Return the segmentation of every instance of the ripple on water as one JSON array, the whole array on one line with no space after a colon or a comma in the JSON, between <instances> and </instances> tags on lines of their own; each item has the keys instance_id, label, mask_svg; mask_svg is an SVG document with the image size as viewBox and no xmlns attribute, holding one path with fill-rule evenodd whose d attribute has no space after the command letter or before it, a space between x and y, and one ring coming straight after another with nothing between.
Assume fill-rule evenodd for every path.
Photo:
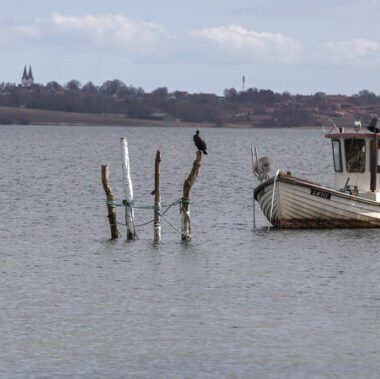
<instances>
[{"instance_id":1,"label":"ripple on water","mask_svg":"<svg viewBox=\"0 0 380 379\"><path fill-rule=\"evenodd\" d=\"M273 158L275 166L330 186L332 182L332 172L325 173L326 162L320 156L330 156L330 147L318 130L257 130L203 129L202 134L208 143L209 156L203 158L200 175L193 189L192 217L193 241L182 242L177 232L163 222L161 244L154 244L152 224L138 230L139 241L126 242L124 228L120 227L123 238L110 242L103 191L100 181L100 164L109 163L111 185L119 200L123 196L118 139L124 134L129 140L132 175L136 201L141 204L152 204L153 175L155 150L162 149L162 201L166 203L181 197L182 185L195 157L191 129L141 128L2 126L0 192L3 220L0 230L1 284L0 375L38 376L223 377L377 377L380 371L378 359L380 320L378 230L267 230L267 222L256 206L257 230L252 228L252 196L253 178L250 165L250 146L260 144L260 152ZM139 223L152 218L150 211L135 211ZM169 212L171 221L179 222L178 207ZM123 209L117 209L119 220L123 221Z\"/></svg>"}]
</instances>

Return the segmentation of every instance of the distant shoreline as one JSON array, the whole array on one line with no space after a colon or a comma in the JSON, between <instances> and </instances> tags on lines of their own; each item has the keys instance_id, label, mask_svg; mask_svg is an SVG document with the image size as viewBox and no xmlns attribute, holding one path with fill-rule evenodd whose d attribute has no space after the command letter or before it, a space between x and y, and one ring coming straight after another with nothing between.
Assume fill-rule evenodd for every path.
<instances>
[{"instance_id":1,"label":"distant shoreline","mask_svg":"<svg viewBox=\"0 0 380 379\"><path fill-rule=\"evenodd\" d=\"M161 121L142 119L127 118L120 114L102 114L82 113L59 111L0 106L0 125L30 125L53 126L126 126L153 127L179 127L200 128L204 127L246 129L250 128L265 129L280 129L287 128L308 129L321 128L319 127L306 126L302 127L261 127L250 124L238 123L227 123L220 125L213 123L202 122L198 123L193 122L171 121Z\"/></svg>"},{"instance_id":2,"label":"distant shoreline","mask_svg":"<svg viewBox=\"0 0 380 379\"><path fill-rule=\"evenodd\" d=\"M0 125L45 125L58 126L62 125L71 126L135 126L158 127L218 127L214 124L210 123L201 123L174 121L162 121L126 118L122 115L116 114L96 114L58 111L35 109L31 109L12 107L0 106ZM238 127L252 127L249 125L240 125ZM221 127L236 127L231 125Z\"/></svg>"}]
</instances>

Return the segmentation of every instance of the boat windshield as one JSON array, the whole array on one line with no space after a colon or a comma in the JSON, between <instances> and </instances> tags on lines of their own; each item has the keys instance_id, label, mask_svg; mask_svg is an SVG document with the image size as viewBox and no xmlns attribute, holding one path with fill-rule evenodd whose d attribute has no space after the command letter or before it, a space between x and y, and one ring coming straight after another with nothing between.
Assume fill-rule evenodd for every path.
<instances>
[{"instance_id":1,"label":"boat windshield","mask_svg":"<svg viewBox=\"0 0 380 379\"><path fill-rule=\"evenodd\" d=\"M365 170L365 154L366 152L364 139L348 138L344 141L346 161L346 168L347 172L356 172L363 173Z\"/></svg>"},{"instance_id":2,"label":"boat windshield","mask_svg":"<svg viewBox=\"0 0 380 379\"><path fill-rule=\"evenodd\" d=\"M334 166L334 170L337 172L342 172L343 170L341 154L340 141L338 140L332 140L333 156Z\"/></svg>"}]
</instances>

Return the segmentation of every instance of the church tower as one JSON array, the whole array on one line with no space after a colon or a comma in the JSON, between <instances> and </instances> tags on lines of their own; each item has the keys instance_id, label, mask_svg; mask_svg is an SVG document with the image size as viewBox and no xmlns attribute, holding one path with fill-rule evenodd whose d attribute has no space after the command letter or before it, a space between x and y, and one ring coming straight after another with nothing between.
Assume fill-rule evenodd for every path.
<instances>
[{"instance_id":1,"label":"church tower","mask_svg":"<svg viewBox=\"0 0 380 379\"><path fill-rule=\"evenodd\" d=\"M31 65L29 66L29 70L27 74L26 64L24 67L24 69L22 79L21 81L22 87L27 87L25 88L31 87L34 83L34 78L32 72Z\"/></svg>"}]
</instances>

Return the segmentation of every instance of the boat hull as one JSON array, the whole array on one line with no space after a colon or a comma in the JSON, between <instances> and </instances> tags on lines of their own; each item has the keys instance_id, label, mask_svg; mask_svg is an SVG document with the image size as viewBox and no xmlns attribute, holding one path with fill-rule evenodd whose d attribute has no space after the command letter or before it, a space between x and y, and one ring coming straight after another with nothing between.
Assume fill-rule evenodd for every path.
<instances>
[{"instance_id":1,"label":"boat hull","mask_svg":"<svg viewBox=\"0 0 380 379\"><path fill-rule=\"evenodd\" d=\"M380 202L369 200L326 188L314 183L287 175L279 175L276 178L272 178L255 188L255 198L258 202L265 216L275 227L284 228L357 228L380 227Z\"/></svg>"}]
</instances>

